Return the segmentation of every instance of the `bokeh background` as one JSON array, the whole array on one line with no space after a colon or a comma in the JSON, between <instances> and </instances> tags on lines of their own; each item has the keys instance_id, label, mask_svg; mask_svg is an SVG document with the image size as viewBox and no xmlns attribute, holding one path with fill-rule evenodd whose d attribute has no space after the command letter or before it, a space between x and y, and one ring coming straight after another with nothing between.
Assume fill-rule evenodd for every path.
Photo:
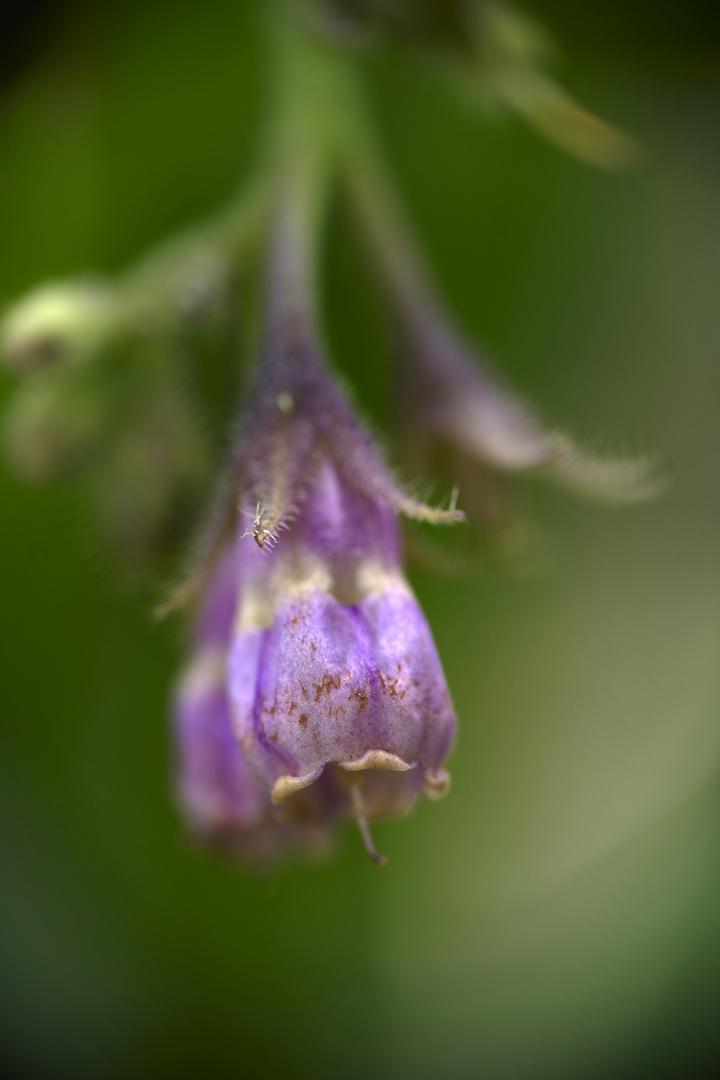
<instances>
[{"instance_id":1,"label":"bokeh background","mask_svg":"<svg viewBox=\"0 0 720 1080\"><path fill-rule=\"evenodd\" d=\"M178 630L151 618L156 586L129 586L103 550L79 486L24 487L0 470L0 1059L8 1075L33 1078L331 1077L485 1077L489 1080L701 1076L720 1061L720 31L715 4L539 0L526 6L546 22L564 47L560 76L585 104L638 137L643 158L625 174L597 172L548 146L518 120L489 124L456 98L433 69L395 49L368 57L368 75L385 142L445 295L469 334L485 344L509 379L555 419L591 443L657 447L672 465L673 487L656 503L608 514L530 484L518 496L547 535L544 573L519 577L486 572L470 579L415 574L413 581L434 629L461 723L450 798L375 830L390 863L382 872L369 863L352 828L325 862L288 865L259 878L194 850L183 838L173 805L167 694L182 653ZM148 246L225 199L250 160L260 103L263 56L250 0L4 4L0 114L0 303L49 277L122 268ZM328 332L336 361L357 387L359 401L380 426L388 422L384 328L351 230L339 211L332 217L326 271ZM12 381L2 377L0 401L10 397Z\"/></svg>"}]
</instances>

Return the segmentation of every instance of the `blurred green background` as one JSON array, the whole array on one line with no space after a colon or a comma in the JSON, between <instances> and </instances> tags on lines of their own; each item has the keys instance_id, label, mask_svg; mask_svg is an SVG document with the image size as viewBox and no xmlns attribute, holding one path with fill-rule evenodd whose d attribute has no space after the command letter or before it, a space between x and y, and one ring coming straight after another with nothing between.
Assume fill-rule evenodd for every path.
<instances>
[{"instance_id":1,"label":"blurred green background","mask_svg":"<svg viewBox=\"0 0 720 1080\"><path fill-rule=\"evenodd\" d=\"M193 850L183 838L173 805L167 693L181 658L180 632L150 616L157 589L130 588L104 553L79 486L22 487L1 469L0 800L0 1059L9 1076L86 1078L284 1077L485 1077L493 1079L702 1076L720 1056L720 422L720 41L715 4L662 5L538 0L531 6L566 48L560 76L587 106L633 133L645 147L641 162L623 175L594 171L548 146L518 121L489 125L454 97L435 71L394 48L368 58L368 75L385 142L444 292L469 334L485 344L509 379L559 422L590 443L658 448L673 465L673 486L659 502L620 512L599 511L533 485L518 494L547 533L547 571L534 577L412 578L436 634L461 723L450 798L375 830L391 864L378 872L350 827L327 862L288 865L261 878ZM85 270L119 270L154 242L223 201L250 160L261 95L262 55L250 1L110 0L104 4L51 4L7 8L0 122L0 303L42 280ZM326 269L328 330L334 356L378 424L386 423L387 343L351 227L334 213ZM0 401L11 396L12 379L2 377Z\"/></svg>"}]
</instances>

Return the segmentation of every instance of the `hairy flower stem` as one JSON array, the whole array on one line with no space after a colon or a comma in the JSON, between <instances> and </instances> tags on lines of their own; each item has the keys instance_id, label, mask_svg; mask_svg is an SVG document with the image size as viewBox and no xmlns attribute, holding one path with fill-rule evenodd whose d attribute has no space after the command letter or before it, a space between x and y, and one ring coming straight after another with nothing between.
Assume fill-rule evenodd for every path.
<instances>
[{"instance_id":1,"label":"hairy flower stem","mask_svg":"<svg viewBox=\"0 0 720 1080\"><path fill-rule=\"evenodd\" d=\"M268 325L282 324L293 310L317 331L319 249L326 207L345 149L344 129L347 117L353 114L354 83L351 56L317 36L304 21L302 7L292 0L273 0L267 4L267 37L272 54L274 78L271 104L272 121L269 132L271 171L273 175L273 235L269 290L270 302L266 321Z\"/></svg>"},{"instance_id":2,"label":"hairy flower stem","mask_svg":"<svg viewBox=\"0 0 720 1080\"><path fill-rule=\"evenodd\" d=\"M588 452L563 433L550 427L522 397L509 388L480 354L466 343L446 314L409 229L370 124L362 113L362 100L356 96L357 115L352 126L354 141L349 140L343 161L347 187L390 298L395 326L409 341L399 347L399 369L403 381L405 405L410 404L411 429L421 419L426 435L433 430L442 454L455 455L453 483L461 483L465 496L475 488L476 505L470 516L486 524L505 513L496 479L502 473L531 472L544 475L572 492L601 503L628 503L654 497L665 485L662 474L653 456L603 456Z\"/></svg>"},{"instance_id":3,"label":"hairy flower stem","mask_svg":"<svg viewBox=\"0 0 720 1080\"><path fill-rule=\"evenodd\" d=\"M393 304L401 310L409 308L439 314L440 304L404 211L366 104L364 89L352 62L346 57L341 63L338 58L332 70L326 73L330 78L325 91L336 104L335 123L332 130L338 169L362 229L363 235L393 299Z\"/></svg>"}]
</instances>

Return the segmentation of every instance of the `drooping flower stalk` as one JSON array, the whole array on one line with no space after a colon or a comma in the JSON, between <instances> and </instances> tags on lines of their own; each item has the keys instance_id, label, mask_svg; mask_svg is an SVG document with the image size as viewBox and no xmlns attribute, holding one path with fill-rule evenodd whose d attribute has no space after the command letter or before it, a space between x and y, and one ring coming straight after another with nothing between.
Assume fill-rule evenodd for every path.
<instances>
[{"instance_id":1,"label":"drooping flower stalk","mask_svg":"<svg viewBox=\"0 0 720 1080\"><path fill-rule=\"evenodd\" d=\"M228 683L235 730L249 766L289 817L305 813L303 793L321 780L335 792L330 805L357 819L371 857L378 859L370 838L368 820L405 810L423 789L433 798L445 793L448 781L442 763L453 740L455 721L429 629L402 575L397 513L406 510L431 517L457 519L457 512L433 511L410 499L390 476L380 454L324 366L318 337L314 290L316 161L297 162L289 187L281 186L269 267L265 324L260 363L233 457L229 505L231 545L237 544L237 611L228 657ZM247 529L238 510L252 519Z\"/></svg>"},{"instance_id":2,"label":"drooping flower stalk","mask_svg":"<svg viewBox=\"0 0 720 1080\"><path fill-rule=\"evenodd\" d=\"M447 783L440 764L451 744L454 722L441 672L427 626L403 578L396 514L406 508L406 499L322 363L306 283L313 275L297 272L303 257L303 229L299 218L289 213L279 218L270 273L267 329L261 371L237 458L242 493L261 508L252 529L257 545L246 545L240 559L241 599L237 634L232 647L231 673L238 731L248 758L272 786L273 798L279 803L314 782L328 764L348 772L413 773L407 777L357 778L351 811L356 814L361 785L367 817L402 810L422 786L432 795L441 794ZM265 495L279 486L294 493L289 512ZM268 521L285 531L269 533ZM266 555L268 540L278 545Z\"/></svg>"},{"instance_id":3,"label":"drooping flower stalk","mask_svg":"<svg viewBox=\"0 0 720 1080\"><path fill-rule=\"evenodd\" d=\"M359 93L346 95L354 110L345 130L351 132L343 147L344 179L371 258L381 276L382 290L394 329L399 437L411 464L419 474L434 475L442 471L450 484L458 487L471 521L484 530L502 529L508 521L502 482L503 477L524 473L542 475L579 494L598 501L631 502L654 496L662 485L656 460L647 457L605 458L587 452L566 435L548 426L529 403L505 384L486 358L464 340L445 310L406 220Z\"/></svg>"}]
</instances>

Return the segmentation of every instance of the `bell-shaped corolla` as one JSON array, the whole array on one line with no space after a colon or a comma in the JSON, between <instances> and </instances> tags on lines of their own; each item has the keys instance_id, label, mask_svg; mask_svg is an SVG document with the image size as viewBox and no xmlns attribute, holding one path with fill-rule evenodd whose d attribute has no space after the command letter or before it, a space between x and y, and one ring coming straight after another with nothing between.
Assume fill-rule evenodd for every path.
<instances>
[{"instance_id":1,"label":"bell-shaped corolla","mask_svg":"<svg viewBox=\"0 0 720 1080\"><path fill-rule=\"evenodd\" d=\"M342 465L328 457L319 462L299 508L276 546L262 551L248 535L239 547L240 597L229 655L228 672L235 731L249 764L268 786L273 800L292 817L297 797L328 772L335 786L338 805L362 825L370 854L375 854L365 827L369 819L405 812L421 791L434 798L444 794L449 784L443 762L454 740L455 721L442 670L427 622L402 574L398 525L393 510L354 488L342 472Z\"/></svg>"}]
</instances>

